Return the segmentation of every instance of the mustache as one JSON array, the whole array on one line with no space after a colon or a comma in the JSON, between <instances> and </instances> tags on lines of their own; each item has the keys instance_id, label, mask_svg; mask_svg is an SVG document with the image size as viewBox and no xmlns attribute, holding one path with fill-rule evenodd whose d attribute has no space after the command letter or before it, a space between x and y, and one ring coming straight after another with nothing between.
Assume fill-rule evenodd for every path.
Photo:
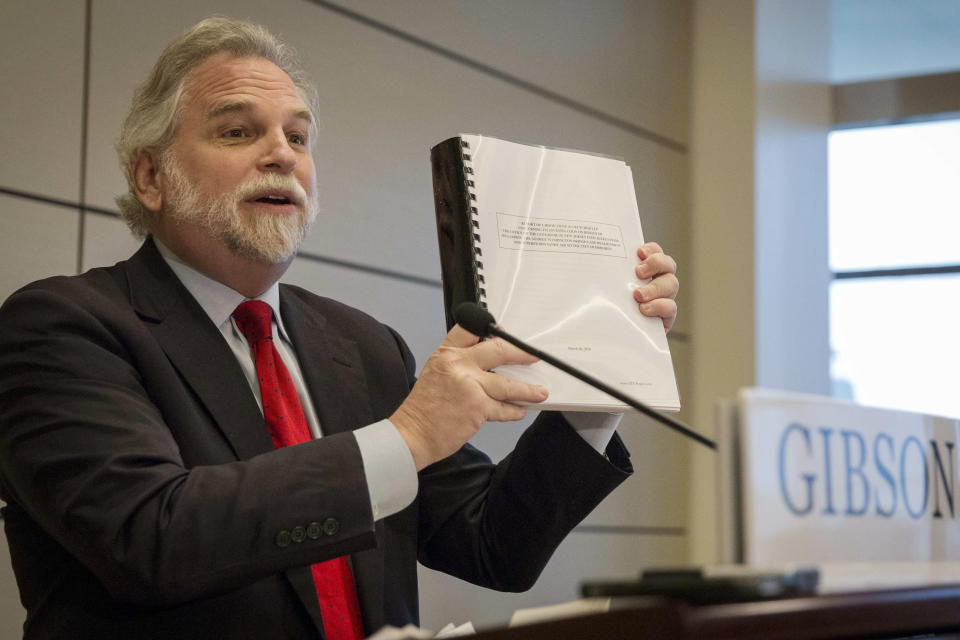
<instances>
[{"instance_id":1,"label":"mustache","mask_svg":"<svg viewBox=\"0 0 960 640\"><path fill-rule=\"evenodd\" d=\"M308 196L301 184L291 175L273 174L264 174L248 182L238 186L233 194L237 203L243 202L267 191L282 191L288 193L296 206L303 207L307 204Z\"/></svg>"}]
</instances>

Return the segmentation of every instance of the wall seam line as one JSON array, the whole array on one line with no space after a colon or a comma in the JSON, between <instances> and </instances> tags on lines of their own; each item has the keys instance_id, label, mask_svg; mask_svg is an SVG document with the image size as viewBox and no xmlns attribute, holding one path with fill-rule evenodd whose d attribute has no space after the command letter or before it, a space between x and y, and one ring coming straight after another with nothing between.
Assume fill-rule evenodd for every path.
<instances>
[{"instance_id":1,"label":"wall seam line","mask_svg":"<svg viewBox=\"0 0 960 640\"><path fill-rule=\"evenodd\" d=\"M425 277L363 264L305 251L298 251L297 257L311 261L318 262L353 270L386 277L433 288L441 288L441 281ZM118 219L122 217L118 212L100 207L84 206L79 203L0 186L0 194L21 198L50 205Z\"/></svg>"},{"instance_id":2,"label":"wall seam line","mask_svg":"<svg viewBox=\"0 0 960 640\"><path fill-rule=\"evenodd\" d=\"M548 100L669 149L683 154L687 154L687 145L566 96L475 60L457 52L424 39L327 0L306 0L314 4L372 28L489 76L493 77L513 86Z\"/></svg>"},{"instance_id":3,"label":"wall seam line","mask_svg":"<svg viewBox=\"0 0 960 640\"><path fill-rule=\"evenodd\" d=\"M81 130L78 198L79 198L77 251L76 274L82 273L84 264L86 203L87 163L87 159L89 124L89 104L91 41L92 0L85 0L83 78L81 100Z\"/></svg>"}]
</instances>

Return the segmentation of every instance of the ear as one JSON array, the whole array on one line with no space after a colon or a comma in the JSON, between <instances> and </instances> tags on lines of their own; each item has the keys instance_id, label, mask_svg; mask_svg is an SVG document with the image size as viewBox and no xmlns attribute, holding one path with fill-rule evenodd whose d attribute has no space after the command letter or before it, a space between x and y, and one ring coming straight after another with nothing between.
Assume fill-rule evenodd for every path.
<instances>
[{"instance_id":1,"label":"ear","mask_svg":"<svg viewBox=\"0 0 960 640\"><path fill-rule=\"evenodd\" d=\"M130 172L137 197L147 210L156 213L161 210L163 203L161 184L161 175L159 165L159 153L154 149L144 149L130 160Z\"/></svg>"}]
</instances>

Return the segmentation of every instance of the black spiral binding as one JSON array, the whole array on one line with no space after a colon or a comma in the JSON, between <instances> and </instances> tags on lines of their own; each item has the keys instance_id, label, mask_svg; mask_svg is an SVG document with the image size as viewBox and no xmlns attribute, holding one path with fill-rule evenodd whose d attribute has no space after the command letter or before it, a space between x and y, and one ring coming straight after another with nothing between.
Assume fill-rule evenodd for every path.
<instances>
[{"instance_id":1,"label":"black spiral binding","mask_svg":"<svg viewBox=\"0 0 960 640\"><path fill-rule=\"evenodd\" d=\"M473 228L470 240L471 247L474 257L474 283L476 300L483 308L487 308L486 300L485 281L483 273L482 251L478 244L481 240L478 210L476 204L475 184L473 179L473 170L469 142L461 137L461 153L465 182L465 190L467 194L467 204Z\"/></svg>"}]
</instances>

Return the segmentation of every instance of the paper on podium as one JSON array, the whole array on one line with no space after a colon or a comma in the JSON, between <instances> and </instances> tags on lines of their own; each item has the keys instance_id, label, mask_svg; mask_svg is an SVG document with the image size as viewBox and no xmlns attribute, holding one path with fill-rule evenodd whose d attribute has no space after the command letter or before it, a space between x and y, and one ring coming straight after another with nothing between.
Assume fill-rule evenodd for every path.
<instances>
[{"instance_id":1,"label":"paper on podium","mask_svg":"<svg viewBox=\"0 0 960 640\"><path fill-rule=\"evenodd\" d=\"M389 625L383 627L366 640L426 640L458 637L472 635L477 633L472 623L468 621L460 625L449 623L435 634L428 630L417 627L411 624L405 625L402 629Z\"/></svg>"},{"instance_id":2,"label":"paper on podium","mask_svg":"<svg viewBox=\"0 0 960 640\"><path fill-rule=\"evenodd\" d=\"M887 563L825 563L820 565L821 581L819 592L823 594L939 585L940 584L960 584L960 562L891 562Z\"/></svg>"},{"instance_id":3,"label":"paper on podium","mask_svg":"<svg viewBox=\"0 0 960 640\"><path fill-rule=\"evenodd\" d=\"M429 640L435 637L433 633L410 624L400 628L390 625L384 626L371 636L366 640Z\"/></svg>"},{"instance_id":4,"label":"paper on podium","mask_svg":"<svg viewBox=\"0 0 960 640\"><path fill-rule=\"evenodd\" d=\"M511 627L537 623L551 620L609 612L611 598L585 598L570 602L534 608L518 609L512 616L509 625Z\"/></svg>"}]
</instances>

